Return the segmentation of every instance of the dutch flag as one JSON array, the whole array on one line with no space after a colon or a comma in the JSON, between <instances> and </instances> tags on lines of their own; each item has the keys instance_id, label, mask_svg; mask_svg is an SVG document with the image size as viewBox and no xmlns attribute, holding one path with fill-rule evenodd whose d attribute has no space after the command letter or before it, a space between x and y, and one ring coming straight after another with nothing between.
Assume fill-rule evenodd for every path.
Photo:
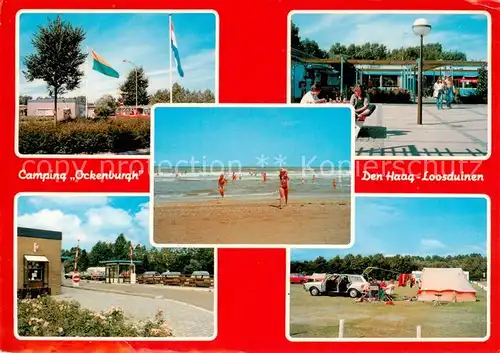
<instances>
[{"instance_id":1,"label":"dutch flag","mask_svg":"<svg viewBox=\"0 0 500 353\"><path fill-rule=\"evenodd\" d=\"M178 73L180 77L184 77L184 73L181 64L179 52L174 30L173 22L171 18L170 21L170 37L172 50L175 58Z\"/></svg>"}]
</instances>

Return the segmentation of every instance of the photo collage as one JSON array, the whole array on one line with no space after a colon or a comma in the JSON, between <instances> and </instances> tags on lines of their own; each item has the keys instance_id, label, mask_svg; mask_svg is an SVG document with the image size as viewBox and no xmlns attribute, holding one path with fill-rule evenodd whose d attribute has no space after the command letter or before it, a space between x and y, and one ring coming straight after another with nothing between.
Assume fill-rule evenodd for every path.
<instances>
[{"instance_id":1,"label":"photo collage","mask_svg":"<svg viewBox=\"0 0 500 353\"><path fill-rule=\"evenodd\" d=\"M406 193L363 192L360 184L372 182L390 183L388 171L366 169L369 162L397 160L410 163L405 184L418 184L445 162L486 161L492 154L491 64L492 48L490 13L482 11L290 11L286 19L286 102L237 103L223 96L222 63L224 16L215 10L22 10L16 14L16 95L15 154L22 162L63 161L78 170L68 177L72 186L56 189L31 187L16 193L14 203L13 268L13 332L18 341L98 340L149 341L217 341L222 321L227 325L241 325L220 317L227 314L226 301L244 291L280 292L281 338L291 342L382 341L487 341L491 333L491 200L483 189L451 194L443 186L430 193L416 186ZM282 267L268 269L269 278L229 269L229 260L219 260L224 254L243 249L249 252L284 251ZM269 76L272 65L263 68L258 90L274 90L282 87ZM52 175L26 169L20 180L47 184ZM258 78L234 76L231 91L255 90L247 82ZM114 182L132 185L135 178L145 181L132 192L111 186ZM124 172L115 161L146 166L145 170ZM457 168L446 172L451 179L468 174ZM420 176L412 172L412 161L425 166Z\"/></svg>"}]
</instances>

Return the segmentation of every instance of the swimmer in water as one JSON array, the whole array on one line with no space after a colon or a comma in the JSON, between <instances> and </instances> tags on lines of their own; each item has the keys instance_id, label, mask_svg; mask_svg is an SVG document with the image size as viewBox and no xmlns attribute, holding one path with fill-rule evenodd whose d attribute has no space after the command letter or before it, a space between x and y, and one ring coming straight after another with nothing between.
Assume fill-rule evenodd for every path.
<instances>
[{"instance_id":1,"label":"swimmer in water","mask_svg":"<svg viewBox=\"0 0 500 353\"><path fill-rule=\"evenodd\" d=\"M235 172L233 172L232 176L232 180L235 181L236 181L237 177Z\"/></svg>"},{"instance_id":2,"label":"swimmer in water","mask_svg":"<svg viewBox=\"0 0 500 353\"><path fill-rule=\"evenodd\" d=\"M225 190L225 186L227 182L226 178L225 178L224 174L221 174L218 180L218 184L219 192L221 196L221 198L224 198Z\"/></svg>"},{"instance_id":3,"label":"swimmer in water","mask_svg":"<svg viewBox=\"0 0 500 353\"><path fill-rule=\"evenodd\" d=\"M288 194L289 180L288 171L285 169L281 169L279 179L280 177L280 190L279 188L280 194L280 209L283 208L283 202L285 206L286 204L287 206L288 198Z\"/></svg>"},{"instance_id":4,"label":"swimmer in water","mask_svg":"<svg viewBox=\"0 0 500 353\"><path fill-rule=\"evenodd\" d=\"M313 175L312 179L314 184L316 181L316 175Z\"/></svg>"},{"instance_id":5,"label":"swimmer in water","mask_svg":"<svg viewBox=\"0 0 500 353\"><path fill-rule=\"evenodd\" d=\"M335 179L333 179L332 184L333 189L336 189L337 183Z\"/></svg>"},{"instance_id":6,"label":"swimmer in water","mask_svg":"<svg viewBox=\"0 0 500 353\"><path fill-rule=\"evenodd\" d=\"M263 182L267 182L267 173L265 172L262 173L263 181Z\"/></svg>"}]
</instances>

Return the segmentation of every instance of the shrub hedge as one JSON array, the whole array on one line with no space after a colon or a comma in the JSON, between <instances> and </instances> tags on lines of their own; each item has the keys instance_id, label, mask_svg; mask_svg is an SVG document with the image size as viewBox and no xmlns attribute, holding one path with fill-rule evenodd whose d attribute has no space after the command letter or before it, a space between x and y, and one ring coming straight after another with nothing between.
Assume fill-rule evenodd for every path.
<instances>
[{"instance_id":1,"label":"shrub hedge","mask_svg":"<svg viewBox=\"0 0 500 353\"><path fill-rule=\"evenodd\" d=\"M411 96L409 91L401 89L385 90L381 90L378 88L371 88L366 90L366 93L369 94L371 103L411 103Z\"/></svg>"},{"instance_id":2,"label":"shrub hedge","mask_svg":"<svg viewBox=\"0 0 500 353\"><path fill-rule=\"evenodd\" d=\"M150 148L150 120L142 118L120 118L98 119L76 119L72 121L60 122L55 125L52 119L23 118L20 122L19 129L19 153L24 154L82 154L117 153Z\"/></svg>"},{"instance_id":3,"label":"shrub hedge","mask_svg":"<svg viewBox=\"0 0 500 353\"><path fill-rule=\"evenodd\" d=\"M121 308L112 307L106 311L96 312L82 308L77 301L58 301L50 296L42 296L35 299L24 299L18 301L18 332L19 336L66 337L168 337L173 335L171 329L167 327L161 311L158 312L154 320L137 323L128 321Z\"/></svg>"}]
</instances>

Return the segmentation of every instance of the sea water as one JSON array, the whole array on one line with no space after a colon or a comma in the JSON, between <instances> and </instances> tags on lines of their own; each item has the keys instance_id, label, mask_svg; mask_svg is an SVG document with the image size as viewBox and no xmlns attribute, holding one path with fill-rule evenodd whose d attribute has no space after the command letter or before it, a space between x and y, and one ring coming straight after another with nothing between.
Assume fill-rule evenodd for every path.
<instances>
[{"instance_id":1,"label":"sea water","mask_svg":"<svg viewBox=\"0 0 500 353\"><path fill-rule=\"evenodd\" d=\"M218 190L218 178L225 171L219 170L213 170L207 171L202 169L180 168L177 172L167 169L155 168L154 189L155 202L203 201L220 197ZM290 199L297 198L309 198L313 199L324 198L350 197L351 187L351 174L348 169L326 170L318 170L287 167L290 179L290 187L289 191ZM243 168L235 172L237 180L233 181L232 172L225 172L228 183L225 190L225 198L234 199L262 200L279 198L279 168ZM267 182L263 182L262 172L267 173ZM336 180L336 188L333 188L333 180ZM313 176L317 178L313 182Z\"/></svg>"}]
</instances>

